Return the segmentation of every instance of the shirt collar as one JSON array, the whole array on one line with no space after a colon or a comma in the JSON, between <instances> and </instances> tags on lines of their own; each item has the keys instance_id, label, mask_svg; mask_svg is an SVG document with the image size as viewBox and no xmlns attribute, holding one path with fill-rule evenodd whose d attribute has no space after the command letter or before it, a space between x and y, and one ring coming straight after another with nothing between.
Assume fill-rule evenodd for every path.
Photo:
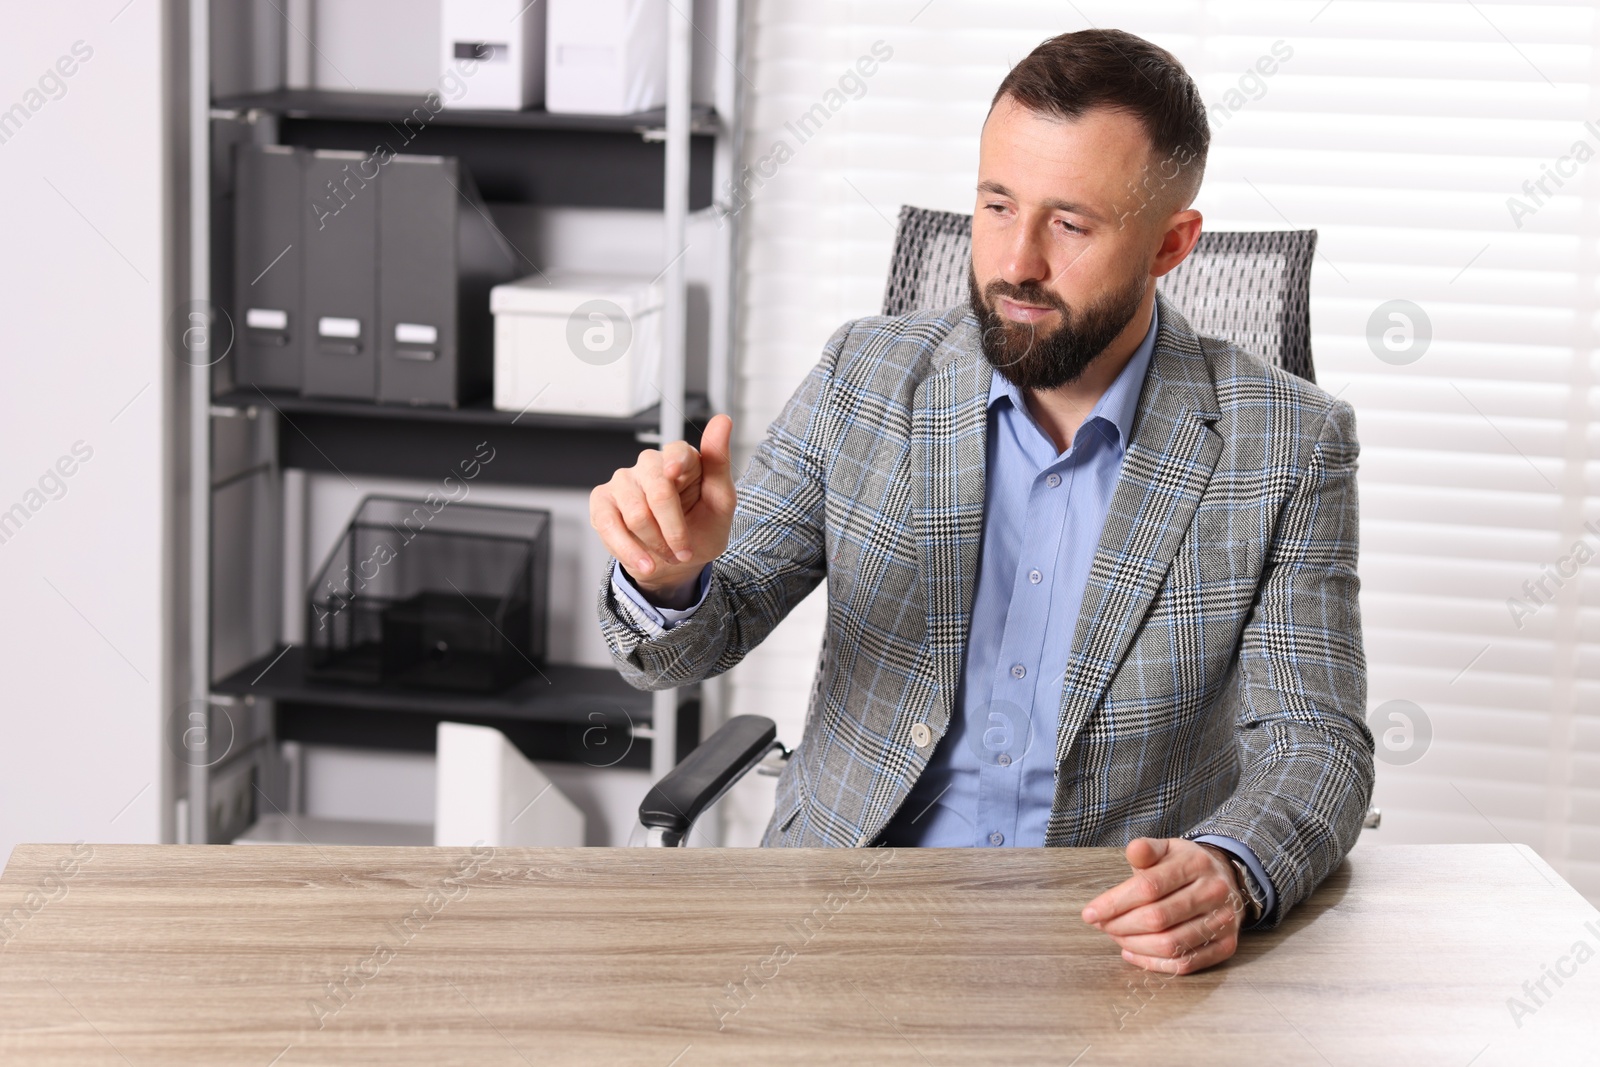
<instances>
[{"instance_id":1,"label":"shirt collar","mask_svg":"<svg viewBox=\"0 0 1600 1067\"><path fill-rule=\"evenodd\" d=\"M1115 429L1117 447L1124 450L1129 439L1143 383L1151 360L1158 327L1158 308L1152 304L1151 321L1144 337L1128 362L1098 401L1086 420L1085 425L1097 419ZM992 410L1000 399L1008 399L1014 409L1031 419L1019 389L996 370L992 374L988 406Z\"/></svg>"}]
</instances>

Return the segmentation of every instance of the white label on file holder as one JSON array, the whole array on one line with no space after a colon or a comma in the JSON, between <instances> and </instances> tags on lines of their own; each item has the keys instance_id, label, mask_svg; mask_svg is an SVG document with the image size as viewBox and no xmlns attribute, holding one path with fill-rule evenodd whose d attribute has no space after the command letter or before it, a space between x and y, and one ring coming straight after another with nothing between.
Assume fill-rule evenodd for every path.
<instances>
[{"instance_id":1,"label":"white label on file holder","mask_svg":"<svg viewBox=\"0 0 1600 1067\"><path fill-rule=\"evenodd\" d=\"M283 330L288 328L288 315L286 311L274 309L249 308L246 313L246 324L248 328L272 330Z\"/></svg>"},{"instance_id":2,"label":"white label on file holder","mask_svg":"<svg viewBox=\"0 0 1600 1067\"><path fill-rule=\"evenodd\" d=\"M397 323L394 332L395 342L403 344L424 344L431 345L437 343L438 332L436 327L428 325L409 323Z\"/></svg>"},{"instance_id":3,"label":"white label on file holder","mask_svg":"<svg viewBox=\"0 0 1600 1067\"><path fill-rule=\"evenodd\" d=\"M361 336L360 320L352 318L332 317L323 316L318 320L318 335L325 337L348 338L355 339Z\"/></svg>"}]
</instances>

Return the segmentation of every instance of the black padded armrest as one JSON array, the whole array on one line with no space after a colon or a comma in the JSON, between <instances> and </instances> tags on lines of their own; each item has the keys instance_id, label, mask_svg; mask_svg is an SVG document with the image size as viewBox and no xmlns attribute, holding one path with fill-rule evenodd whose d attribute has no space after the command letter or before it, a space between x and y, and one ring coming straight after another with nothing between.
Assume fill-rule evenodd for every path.
<instances>
[{"instance_id":1,"label":"black padded armrest","mask_svg":"<svg viewBox=\"0 0 1600 1067\"><path fill-rule=\"evenodd\" d=\"M776 740L777 730L774 721L760 716L742 715L731 718L650 789L640 806L639 817L643 826L664 830L677 839L685 836L697 818L767 754Z\"/></svg>"}]
</instances>

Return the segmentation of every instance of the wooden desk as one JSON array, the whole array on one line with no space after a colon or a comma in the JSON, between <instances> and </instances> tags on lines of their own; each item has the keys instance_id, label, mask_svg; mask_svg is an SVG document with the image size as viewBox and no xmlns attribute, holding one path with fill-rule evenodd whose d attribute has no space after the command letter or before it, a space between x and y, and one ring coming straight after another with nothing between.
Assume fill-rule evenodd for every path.
<instances>
[{"instance_id":1,"label":"wooden desk","mask_svg":"<svg viewBox=\"0 0 1600 1067\"><path fill-rule=\"evenodd\" d=\"M1578 941L1600 954L1600 916L1528 849L1508 846L1363 847L1277 932L1249 936L1235 962L1187 979L1147 978L1077 916L1086 900L1125 876L1117 850L524 850L269 847L95 846L27 845L14 851L0 885L0 940L0 1063L285 1067L312 1064L628 1065L682 1067L705 1064L1408 1064L1594 1063L1600 1060L1600 960L1569 956ZM1517 1025L1507 1003L1562 959L1572 974Z\"/></svg>"}]
</instances>

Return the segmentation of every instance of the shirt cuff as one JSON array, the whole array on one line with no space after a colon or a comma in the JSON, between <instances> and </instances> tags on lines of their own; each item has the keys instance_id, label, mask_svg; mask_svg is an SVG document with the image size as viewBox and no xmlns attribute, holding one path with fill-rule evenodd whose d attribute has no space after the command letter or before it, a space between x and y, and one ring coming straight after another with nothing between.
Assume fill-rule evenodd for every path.
<instances>
[{"instance_id":1,"label":"shirt cuff","mask_svg":"<svg viewBox=\"0 0 1600 1067\"><path fill-rule=\"evenodd\" d=\"M1261 864L1252 850L1242 842L1224 835L1207 834L1192 838L1196 843L1209 844L1222 849L1235 856L1243 862L1253 879L1257 889L1261 891L1264 903L1261 922L1265 922L1274 911L1276 899L1274 889Z\"/></svg>"},{"instance_id":2,"label":"shirt cuff","mask_svg":"<svg viewBox=\"0 0 1600 1067\"><path fill-rule=\"evenodd\" d=\"M623 571L619 563L614 560L610 582L613 595L624 597L643 612L645 616L664 630L669 630L678 624L692 617L704 601L708 592L711 564L706 564L697 580L696 601L689 607L681 610L661 607L651 604Z\"/></svg>"}]
</instances>

